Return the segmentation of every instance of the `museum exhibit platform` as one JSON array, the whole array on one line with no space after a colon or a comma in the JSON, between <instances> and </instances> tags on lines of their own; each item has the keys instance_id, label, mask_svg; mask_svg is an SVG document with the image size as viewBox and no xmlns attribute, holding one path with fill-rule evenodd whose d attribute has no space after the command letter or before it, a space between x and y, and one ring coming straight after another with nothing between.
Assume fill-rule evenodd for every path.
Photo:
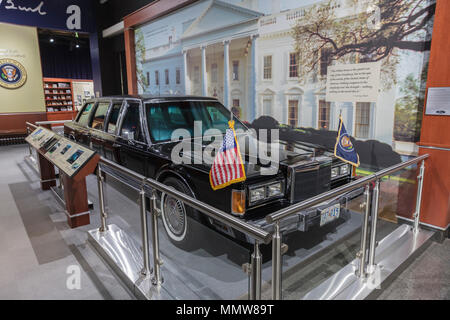
<instances>
[{"instance_id":1,"label":"museum exhibit platform","mask_svg":"<svg viewBox=\"0 0 450 320\"><path fill-rule=\"evenodd\" d=\"M217 0L129 1L48 0L34 4L28 0L0 1L0 300L136 300L150 312L183 317L254 316L281 318L280 313L305 314L312 300L450 300L450 83L449 0L332 0L289 1ZM313 314L338 313L343 308L313 304ZM134 310L112 302L124 311ZM385 314L385 307L373 309ZM77 311L86 313L83 304Z\"/></svg>"}]
</instances>

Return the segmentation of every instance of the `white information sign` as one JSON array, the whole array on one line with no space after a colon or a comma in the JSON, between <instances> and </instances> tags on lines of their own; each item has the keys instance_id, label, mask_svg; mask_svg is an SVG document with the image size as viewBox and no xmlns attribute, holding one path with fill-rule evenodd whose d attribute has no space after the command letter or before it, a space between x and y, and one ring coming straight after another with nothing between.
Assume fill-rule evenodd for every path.
<instances>
[{"instance_id":1,"label":"white information sign","mask_svg":"<svg viewBox=\"0 0 450 320\"><path fill-rule=\"evenodd\" d=\"M326 94L326 101L331 102L377 102L380 84L380 62L373 62L369 63L333 65L328 67L327 75Z\"/></svg>"},{"instance_id":2,"label":"white information sign","mask_svg":"<svg viewBox=\"0 0 450 320\"><path fill-rule=\"evenodd\" d=\"M445 115L450 116L450 87L435 87L428 89L428 93L426 107L426 115Z\"/></svg>"}]
</instances>

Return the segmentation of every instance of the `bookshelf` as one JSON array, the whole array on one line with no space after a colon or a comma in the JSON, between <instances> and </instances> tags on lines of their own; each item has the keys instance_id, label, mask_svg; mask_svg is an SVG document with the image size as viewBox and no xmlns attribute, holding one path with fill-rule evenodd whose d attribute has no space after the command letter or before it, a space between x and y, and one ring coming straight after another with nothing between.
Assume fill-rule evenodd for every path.
<instances>
[{"instance_id":1,"label":"bookshelf","mask_svg":"<svg viewBox=\"0 0 450 320\"><path fill-rule=\"evenodd\" d=\"M51 121L62 120L73 120L77 114L77 110L74 106L72 79L52 78L43 78L44 93L46 109L47 113L47 120Z\"/></svg>"}]
</instances>

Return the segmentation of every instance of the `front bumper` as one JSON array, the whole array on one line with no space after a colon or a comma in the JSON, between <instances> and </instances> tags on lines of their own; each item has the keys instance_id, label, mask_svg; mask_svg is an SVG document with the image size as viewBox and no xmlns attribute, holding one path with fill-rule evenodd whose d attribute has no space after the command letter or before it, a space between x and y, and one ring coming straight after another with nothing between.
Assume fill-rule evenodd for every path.
<instances>
[{"instance_id":1,"label":"front bumper","mask_svg":"<svg viewBox=\"0 0 450 320\"><path fill-rule=\"evenodd\" d=\"M314 227L320 227L320 223L321 217L320 213L322 210L339 203L341 208L339 218L345 219L349 216L348 204L351 200L361 196L364 192L364 187L361 187L345 194L344 194L315 206L299 212L281 220L280 221L280 232L285 235L297 231L301 231L305 232ZM264 230L270 233L274 232L274 224L268 224L264 216L264 218L247 221L247 222ZM252 243L254 241L247 237L246 236L248 242Z\"/></svg>"}]
</instances>

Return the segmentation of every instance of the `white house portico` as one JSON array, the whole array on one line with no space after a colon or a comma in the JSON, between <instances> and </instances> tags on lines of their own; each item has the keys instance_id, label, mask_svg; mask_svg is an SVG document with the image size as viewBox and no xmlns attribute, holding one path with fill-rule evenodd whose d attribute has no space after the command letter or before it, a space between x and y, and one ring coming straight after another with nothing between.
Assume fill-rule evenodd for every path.
<instances>
[{"instance_id":1,"label":"white house portico","mask_svg":"<svg viewBox=\"0 0 450 320\"><path fill-rule=\"evenodd\" d=\"M257 62L256 43L258 28L258 20L262 13L251 10L218 0L213 0L199 16L181 36L181 43L183 55L183 68L185 83L185 93L190 94L200 94L206 96L214 96L218 98L228 107L241 107L242 114L251 121L255 118L256 102L256 80ZM236 95L237 89L241 94ZM234 92L233 97L230 92Z\"/></svg>"}]
</instances>

